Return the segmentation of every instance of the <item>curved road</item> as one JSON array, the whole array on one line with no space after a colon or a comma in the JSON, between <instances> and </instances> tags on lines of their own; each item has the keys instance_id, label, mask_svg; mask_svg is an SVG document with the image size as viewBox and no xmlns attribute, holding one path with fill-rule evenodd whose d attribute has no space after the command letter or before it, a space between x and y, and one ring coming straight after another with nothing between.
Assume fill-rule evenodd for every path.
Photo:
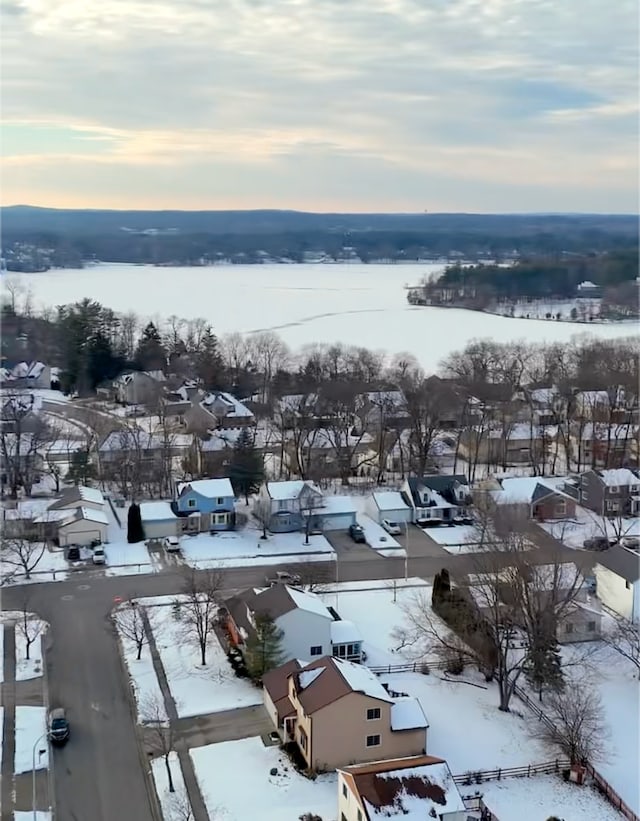
<instances>
[{"instance_id":1,"label":"curved road","mask_svg":"<svg viewBox=\"0 0 640 821\"><path fill-rule=\"evenodd\" d=\"M69 581L29 585L29 608L50 623L47 641L47 672L50 706L64 705L67 709L72 729L70 744L53 754L56 819L68 821L153 821L150 781L144 771L133 717L131 696L109 615L116 596L123 599L178 593L183 579L180 572L171 570L152 575L108 577L96 575L95 571L73 573ZM352 557L342 555L339 562L340 581L370 580L404 577L405 559ZM444 561L442 557L415 557L408 561L411 576L432 577L445 563L452 572L468 572L471 568L469 557L448 555ZM262 584L278 568L271 566L225 570L225 586L229 590ZM21 609L25 586L2 590L2 609Z\"/></svg>"}]
</instances>

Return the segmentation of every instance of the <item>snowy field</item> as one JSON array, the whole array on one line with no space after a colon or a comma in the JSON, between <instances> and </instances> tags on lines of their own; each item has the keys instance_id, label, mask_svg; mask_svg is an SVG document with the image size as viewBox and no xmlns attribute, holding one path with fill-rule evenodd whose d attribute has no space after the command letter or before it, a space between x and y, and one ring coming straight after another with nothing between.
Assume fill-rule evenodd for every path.
<instances>
[{"instance_id":1,"label":"snowy field","mask_svg":"<svg viewBox=\"0 0 640 821\"><path fill-rule=\"evenodd\" d=\"M165 721L167 717L164 708L164 701L154 668L150 650L146 642L143 646L140 659L137 659L137 648L135 642L127 638L120 633L120 639L125 663L129 674L135 697L139 722L143 723L145 715L145 705L158 705L161 711L160 716Z\"/></svg>"},{"instance_id":2,"label":"snowy field","mask_svg":"<svg viewBox=\"0 0 640 821\"><path fill-rule=\"evenodd\" d=\"M358 628L363 637L368 666L381 666L393 664L403 664L413 660L419 654L410 647L399 649L400 639L393 635L394 629L408 627L403 607L415 600L417 591L430 603L431 589L422 579L414 578L406 580L397 580L394 593L394 580L332 585L331 592L323 593L321 597L325 604L334 607L342 618L352 621ZM362 587L356 588L359 583Z\"/></svg>"},{"instance_id":3,"label":"snowy field","mask_svg":"<svg viewBox=\"0 0 640 821\"><path fill-rule=\"evenodd\" d=\"M218 333L275 330L292 349L322 340L380 349L415 352L426 370L433 373L441 359L475 338L489 338L501 343L515 340L564 342L586 331L600 338L616 338L635 334L635 325L582 325L554 321L515 319L459 309L408 306L404 286L416 284L426 273L443 270L443 265L425 263L416 265L236 265L231 267L161 268L123 264L107 264L81 269L55 270L18 276L32 290L35 307L59 305L77 300L79 294L96 300L117 311L129 312L132 304L143 306L144 317L177 315L187 318L204 315ZM243 312L229 311L228 304L242 304ZM216 299L222 282L228 299ZM200 299L193 301L191 294L198 293ZM429 345L423 344L428 332Z\"/></svg>"},{"instance_id":4,"label":"snowy field","mask_svg":"<svg viewBox=\"0 0 640 821\"><path fill-rule=\"evenodd\" d=\"M550 775L527 778L509 778L501 781L487 782L478 787L483 795L485 804L501 821L543 821L548 818L555 817L564 821L622 821L623 816L609 803L593 789L565 782L559 777Z\"/></svg>"},{"instance_id":5,"label":"snowy field","mask_svg":"<svg viewBox=\"0 0 640 821\"><path fill-rule=\"evenodd\" d=\"M251 560L249 564L273 556L281 563L289 559L301 561L312 554L315 561L319 554L325 554L328 559L333 559L336 553L323 535L313 535L309 537L309 545L305 544L305 534L300 532L277 534L270 534L266 540L261 540L261 530L246 529L238 531L222 532L214 536L207 534L181 538L181 552L185 562L191 566L201 568L217 566L235 566L236 560Z\"/></svg>"},{"instance_id":6,"label":"snowy field","mask_svg":"<svg viewBox=\"0 0 640 821\"><path fill-rule=\"evenodd\" d=\"M265 747L259 737L192 748L190 752L210 818L228 821L248 821L253 818L262 821L293 821L305 812L313 811L327 821L335 820L337 805L337 776L333 774L323 775L311 780L297 773L286 756L281 753L277 746ZM278 771L278 775L270 776L270 770L275 767Z\"/></svg>"},{"instance_id":7,"label":"snowy field","mask_svg":"<svg viewBox=\"0 0 640 821\"><path fill-rule=\"evenodd\" d=\"M497 685L493 683L487 684L479 673L467 667L461 676L449 676L436 670L427 676L417 673L382 675L381 681L388 684L392 690L406 693L419 699L429 723L427 749L429 753L446 759L453 774L463 774L470 771L522 766L547 761L556 757L555 752L541 743L531 739L528 729L534 719L524 704L513 698L511 713L500 712L498 708L499 700Z\"/></svg>"},{"instance_id":8,"label":"snowy field","mask_svg":"<svg viewBox=\"0 0 640 821\"><path fill-rule=\"evenodd\" d=\"M471 525L455 525L451 527L447 526L421 528L427 536L440 545L448 552L453 553L465 553L472 552L478 547L478 534L476 528Z\"/></svg>"},{"instance_id":9,"label":"snowy field","mask_svg":"<svg viewBox=\"0 0 640 821\"><path fill-rule=\"evenodd\" d=\"M42 811L38 810L35 814L31 811L14 811L13 817L15 821L51 821L52 817L50 811Z\"/></svg>"},{"instance_id":10,"label":"snowy field","mask_svg":"<svg viewBox=\"0 0 640 821\"><path fill-rule=\"evenodd\" d=\"M35 761L36 769L44 769L48 767L48 742L45 736L46 732L46 708L38 706L16 706L15 759L14 773L18 774L32 770L33 762L33 747L42 736L41 743L36 751ZM43 755L38 756L38 749L46 750Z\"/></svg>"},{"instance_id":11,"label":"snowy field","mask_svg":"<svg viewBox=\"0 0 640 821\"><path fill-rule=\"evenodd\" d=\"M582 549L586 539L607 536L615 539L619 535L626 536L640 536L640 517L627 517L621 520L621 526L618 526L618 533L610 521L603 521L603 517L588 509L580 506L576 506L576 516L571 519L555 522L548 522L541 525L548 533L569 547Z\"/></svg>"},{"instance_id":12,"label":"snowy field","mask_svg":"<svg viewBox=\"0 0 640 821\"><path fill-rule=\"evenodd\" d=\"M68 564L64 556L64 550L53 550L45 549L41 557L31 572L31 577L27 579L21 568L4 562L0 571L0 582L7 584L21 584L40 583L66 580L68 575ZM46 501L50 503L51 499Z\"/></svg>"},{"instance_id":13,"label":"snowy field","mask_svg":"<svg viewBox=\"0 0 640 821\"><path fill-rule=\"evenodd\" d=\"M157 572L158 568L153 564L145 543L130 544L126 542L120 542L113 544L103 544L107 563L105 571L107 576L146 574Z\"/></svg>"},{"instance_id":14,"label":"snowy field","mask_svg":"<svg viewBox=\"0 0 640 821\"><path fill-rule=\"evenodd\" d=\"M164 821L185 821L192 817L188 813L190 806L189 799L187 794L177 753L172 751L169 755L169 764L175 792L170 792L167 772L164 757L156 758L151 761L151 768L156 790L160 803ZM215 816L210 817L215 821Z\"/></svg>"},{"instance_id":15,"label":"snowy field","mask_svg":"<svg viewBox=\"0 0 640 821\"><path fill-rule=\"evenodd\" d=\"M179 717L212 713L262 703L262 692L247 681L235 675L215 634L211 633L207 654L207 663L205 667L201 667L199 646L187 635L183 622L175 620L172 606L161 606L150 610L154 635Z\"/></svg>"}]
</instances>

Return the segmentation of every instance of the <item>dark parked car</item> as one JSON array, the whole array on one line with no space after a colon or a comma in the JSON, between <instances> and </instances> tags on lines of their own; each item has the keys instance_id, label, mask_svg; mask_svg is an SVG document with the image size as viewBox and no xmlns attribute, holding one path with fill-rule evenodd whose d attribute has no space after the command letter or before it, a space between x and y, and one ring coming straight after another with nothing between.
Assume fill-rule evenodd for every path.
<instances>
[{"instance_id":1,"label":"dark parked car","mask_svg":"<svg viewBox=\"0 0 640 821\"><path fill-rule=\"evenodd\" d=\"M80 548L74 545L67 548L67 561L80 561Z\"/></svg>"},{"instance_id":2,"label":"dark parked car","mask_svg":"<svg viewBox=\"0 0 640 821\"><path fill-rule=\"evenodd\" d=\"M50 711L49 715L48 736L52 744L57 745L64 745L68 740L70 733L69 723L66 717L64 708L55 708Z\"/></svg>"},{"instance_id":3,"label":"dark parked car","mask_svg":"<svg viewBox=\"0 0 640 821\"><path fill-rule=\"evenodd\" d=\"M366 543L365 533L363 529L360 525L356 524L349 525L349 534L353 541L357 543Z\"/></svg>"}]
</instances>

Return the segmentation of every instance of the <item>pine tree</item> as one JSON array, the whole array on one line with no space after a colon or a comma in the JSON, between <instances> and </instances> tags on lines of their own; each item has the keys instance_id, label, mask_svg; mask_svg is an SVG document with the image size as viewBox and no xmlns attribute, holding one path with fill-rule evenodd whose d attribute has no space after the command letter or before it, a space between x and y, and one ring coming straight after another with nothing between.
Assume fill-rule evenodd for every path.
<instances>
[{"instance_id":1,"label":"pine tree","mask_svg":"<svg viewBox=\"0 0 640 821\"><path fill-rule=\"evenodd\" d=\"M272 618L267 614L255 614L255 632L248 638L245 653L245 663L250 676L257 681L261 679L265 673L279 666L282 662L283 656L282 645L283 631L277 627Z\"/></svg>"},{"instance_id":2,"label":"pine tree","mask_svg":"<svg viewBox=\"0 0 640 821\"><path fill-rule=\"evenodd\" d=\"M205 388L209 390L218 390L224 388L224 363L219 349L218 340L210 327L207 327L203 335L195 363L196 374L202 381Z\"/></svg>"},{"instance_id":3,"label":"pine tree","mask_svg":"<svg viewBox=\"0 0 640 821\"><path fill-rule=\"evenodd\" d=\"M95 479L97 471L90 459L89 451L80 449L72 454L66 479L76 485L87 485L91 479Z\"/></svg>"},{"instance_id":4,"label":"pine tree","mask_svg":"<svg viewBox=\"0 0 640 821\"><path fill-rule=\"evenodd\" d=\"M544 689L551 690L557 692L562 691L564 687L564 677L559 646L554 630L540 623L535 624L530 639L529 656L524 667L525 676L530 686L538 692L540 701L542 701L542 694Z\"/></svg>"},{"instance_id":5,"label":"pine tree","mask_svg":"<svg viewBox=\"0 0 640 821\"><path fill-rule=\"evenodd\" d=\"M135 362L138 367L143 370L164 370L166 367L167 357L167 353L158 330L153 322L149 322L144 329L136 350L135 358Z\"/></svg>"},{"instance_id":6,"label":"pine tree","mask_svg":"<svg viewBox=\"0 0 640 821\"><path fill-rule=\"evenodd\" d=\"M244 428L240 433L235 443L229 469L229 476L236 495L244 495L246 504L250 494L257 493L264 479L264 463L262 455L256 449L253 436L248 429Z\"/></svg>"},{"instance_id":7,"label":"pine tree","mask_svg":"<svg viewBox=\"0 0 640 821\"><path fill-rule=\"evenodd\" d=\"M127 532L127 539L128 543L135 543L143 541L145 537L141 517L140 506L134 502L130 505L128 513Z\"/></svg>"}]
</instances>

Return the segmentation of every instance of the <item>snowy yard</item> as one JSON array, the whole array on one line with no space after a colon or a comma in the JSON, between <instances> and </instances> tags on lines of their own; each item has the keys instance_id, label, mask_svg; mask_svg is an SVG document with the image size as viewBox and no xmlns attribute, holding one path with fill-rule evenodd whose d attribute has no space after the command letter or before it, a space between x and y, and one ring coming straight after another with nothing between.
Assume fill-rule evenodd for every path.
<instances>
[{"instance_id":1,"label":"snowy yard","mask_svg":"<svg viewBox=\"0 0 640 821\"><path fill-rule=\"evenodd\" d=\"M622 815L598 793L594 789L565 782L560 777L551 775L528 778L509 778L501 781L487 782L478 788L483 795L485 804L501 821L540 821L553 816L570 821L621 821Z\"/></svg>"},{"instance_id":2,"label":"snowy yard","mask_svg":"<svg viewBox=\"0 0 640 821\"><path fill-rule=\"evenodd\" d=\"M16 672L16 680L18 681L30 679L42 676L42 638L47 625L41 620L34 618L28 622L27 629L27 633L31 636L35 635L39 629L39 633L31 645L29 651L30 658L26 659L26 642L23 631L16 623L15 630Z\"/></svg>"},{"instance_id":3,"label":"snowy yard","mask_svg":"<svg viewBox=\"0 0 640 821\"><path fill-rule=\"evenodd\" d=\"M236 561L250 559L252 564L256 559L260 561L268 557L275 557L280 562L289 560L294 561L306 558L312 553L315 561L319 554L326 554L328 561L334 558L334 550L324 536L316 535L309 536L309 545L305 544L305 534L300 532L276 534L270 534L266 540L261 540L261 530L246 529L237 531L223 532L214 535L202 534L192 537L181 537L181 551L187 565L202 568L225 565L234 567Z\"/></svg>"},{"instance_id":4,"label":"snowy yard","mask_svg":"<svg viewBox=\"0 0 640 821\"><path fill-rule=\"evenodd\" d=\"M477 549L479 544L477 529L472 525L455 525L451 527L446 526L422 528L425 535L443 547L447 552L454 553L465 553L472 552Z\"/></svg>"},{"instance_id":5,"label":"snowy yard","mask_svg":"<svg viewBox=\"0 0 640 821\"><path fill-rule=\"evenodd\" d=\"M362 526L365 534L366 541L369 546L385 555L391 551L391 555L400 555L404 556L405 552L398 541L386 531L376 522L368 516L364 514L360 514L357 518L358 523Z\"/></svg>"},{"instance_id":6,"label":"snowy yard","mask_svg":"<svg viewBox=\"0 0 640 821\"><path fill-rule=\"evenodd\" d=\"M403 650L397 650L400 640L392 635L394 628L407 627L406 616L403 610L403 606L413 601L419 591L430 603L431 589L423 580L416 578L406 580L345 583L331 586L331 592L323 593L322 600L328 605L334 607L342 618L352 621L358 628L364 639L364 648L367 654L367 666L382 666L392 664L402 664L413 660L417 654L410 647Z\"/></svg>"},{"instance_id":7,"label":"snowy yard","mask_svg":"<svg viewBox=\"0 0 640 821\"><path fill-rule=\"evenodd\" d=\"M556 757L554 751L539 742L532 740L528 731L531 722L535 720L526 707L515 696L511 704L512 713L499 712L498 686L494 683L487 684L479 673L468 668L459 676L447 676L439 671L434 671L429 675L415 673L383 675L380 679L393 690L406 693L419 699L429 723L427 753L446 759L453 774L463 774L470 771L522 766L547 761Z\"/></svg>"},{"instance_id":8,"label":"snowy yard","mask_svg":"<svg viewBox=\"0 0 640 821\"><path fill-rule=\"evenodd\" d=\"M51 550L46 548L41 557L31 572L30 578L26 577L22 568L5 561L0 572L0 580L8 584L24 584L66 580L68 575L68 565L63 550Z\"/></svg>"},{"instance_id":9,"label":"snowy yard","mask_svg":"<svg viewBox=\"0 0 640 821\"><path fill-rule=\"evenodd\" d=\"M548 522L541 525L548 533L568 547L582 549L586 539L606 536L612 538L616 538L620 535L625 536L640 536L640 517L627 517L621 520L621 525L617 524L618 532L610 520L605 521L594 512L583 507L576 506L576 514L575 518L554 522Z\"/></svg>"},{"instance_id":10,"label":"snowy yard","mask_svg":"<svg viewBox=\"0 0 640 821\"><path fill-rule=\"evenodd\" d=\"M166 714L164 710L164 701L154 668L149 647L146 642L142 649L141 658L137 660L137 648L135 642L127 638L120 633L120 637L125 663L129 673L134 692L138 714L138 721L142 723L144 716L146 703L160 706L162 713L161 717L166 720Z\"/></svg>"},{"instance_id":11,"label":"snowy yard","mask_svg":"<svg viewBox=\"0 0 640 821\"><path fill-rule=\"evenodd\" d=\"M147 574L156 572L158 568L153 564L148 552L146 545L142 543L130 544L125 541L112 544L103 544L107 563L106 570L106 576Z\"/></svg>"},{"instance_id":12,"label":"snowy yard","mask_svg":"<svg viewBox=\"0 0 640 821\"><path fill-rule=\"evenodd\" d=\"M258 737L193 748L190 752L210 818L228 821L247 821L254 818L263 821L295 821L302 813L313 811L327 821L335 820L337 809L337 778L335 774L323 775L311 781L295 771L288 758L281 753L277 747L265 747ZM271 768L277 768L278 775L270 775Z\"/></svg>"},{"instance_id":13,"label":"snowy yard","mask_svg":"<svg viewBox=\"0 0 640 821\"><path fill-rule=\"evenodd\" d=\"M36 769L43 769L48 767L48 742L46 738L46 708L38 706L16 706L15 759L14 773L17 774L33 770L33 750L37 740L42 739L36 751L35 762ZM38 755L39 749L46 750L42 755Z\"/></svg>"},{"instance_id":14,"label":"snowy yard","mask_svg":"<svg viewBox=\"0 0 640 821\"><path fill-rule=\"evenodd\" d=\"M14 816L13 814L14 821L51 821L52 817L50 811L43 811L37 810L34 816L33 811L14 811Z\"/></svg>"},{"instance_id":15,"label":"snowy yard","mask_svg":"<svg viewBox=\"0 0 640 821\"><path fill-rule=\"evenodd\" d=\"M172 751L169 756L169 764L175 792L171 793L169 789L168 777L164 757L155 758L151 762L151 767L156 790L160 803L164 821L177 821L188 818L187 810L190 806L177 753Z\"/></svg>"},{"instance_id":16,"label":"snowy yard","mask_svg":"<svg viewBox=\"0 0 640 821\"><path fill-rule=\"evenodd\" d=\"M187 636L184 623L175 619L172 606L163 606L150 609L154 635L179 717L212 713L262 703L262 692L247 681L235 675L215 634L211 633L207 654L207 664L203 668L200 663L200 650L196 643Z\"/></svg>"}]
</instances>

